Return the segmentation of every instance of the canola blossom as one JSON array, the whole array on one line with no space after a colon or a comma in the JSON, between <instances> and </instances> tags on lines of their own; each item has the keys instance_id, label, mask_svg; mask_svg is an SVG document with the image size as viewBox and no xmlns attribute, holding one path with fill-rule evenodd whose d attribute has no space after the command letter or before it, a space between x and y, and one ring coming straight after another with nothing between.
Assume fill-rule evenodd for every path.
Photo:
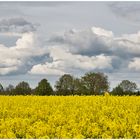
<instances>
[{"instance_id":1,"label":"canola blossom","mask_svg":"<svg viewBox=\"0 0 140 140\"><path fill-rule=\"evenodd\" d=\"M140 97L132 96L125 96L121 97L113 96L43 96L0 96L0 138L54 138L90 138L140 138Z\"/></svg>"}]
</instances>

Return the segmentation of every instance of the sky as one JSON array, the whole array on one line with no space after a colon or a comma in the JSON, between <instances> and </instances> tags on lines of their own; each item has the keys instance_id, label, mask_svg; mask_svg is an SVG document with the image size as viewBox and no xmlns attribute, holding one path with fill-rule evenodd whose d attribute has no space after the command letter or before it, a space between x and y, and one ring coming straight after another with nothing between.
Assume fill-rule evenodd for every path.
<instances>
[{"instance_id":1,"label":"sky","mask_svg":"<svg viewBox=\"0 0 140 140\"><path fill-rule=\"evenodd\" d=\"M93 71L94 72L102 72L107 75L112 89L114 87L121 81L126 79L137 83L137 84L140 89L140 15L140 2L110 2L106 1L102 2L93 1L87 2L49 2L0 2L0 83L5 87L11 84L16 85L21 81L29 82L32 88L36 87L38 83L41 79L46 78L53 86L60 76L66 73L71 74L77 77L83 76L87 72Z\"/></svg>"}]
</instances>

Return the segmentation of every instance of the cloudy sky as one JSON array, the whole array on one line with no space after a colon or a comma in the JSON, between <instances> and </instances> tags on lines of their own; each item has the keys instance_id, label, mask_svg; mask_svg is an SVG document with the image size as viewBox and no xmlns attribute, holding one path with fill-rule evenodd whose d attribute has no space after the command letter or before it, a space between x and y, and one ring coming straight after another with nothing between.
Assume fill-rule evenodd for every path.
<instances>
[{"instance_id":1,"label":"cloudy sky","mask_svg":"<svg viewBox=\"0 0 140 140\"><path fill-rule=\"evenodd\" d=\"M19 82L24 80L30 83L31 87L35 87L42 78L47 78L53 86L54 83L59 77L65 73L69 73L77 77L82 76L85 72L94 71L98 71L103 72L108 75L111 86L112 88L122 80L127 79L136 82L140 86L140 2L0 2L0 82L4 86L11 84L15 85Z\"/></svg>"}]
</instances>

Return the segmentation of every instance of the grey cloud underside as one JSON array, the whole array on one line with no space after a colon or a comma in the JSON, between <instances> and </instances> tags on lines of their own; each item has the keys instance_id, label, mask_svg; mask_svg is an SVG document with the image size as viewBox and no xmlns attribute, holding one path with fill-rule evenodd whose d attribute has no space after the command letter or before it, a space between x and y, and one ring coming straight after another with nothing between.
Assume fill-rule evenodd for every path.
<instances>
[{"instance_id":1,"label":"grey cloud underside","mask_svg":"<svg viewBox=\"0 0 140 140\"><path fill-rule=\"evenodd\" d=\"M37 33L37 27L33 24L27 21L23 18L12 18L10 19L4 19L0 21L0 34L6 35L11 37L15 36L15 32L20 34L17 39L14 45L0 43L0 75L11 75L26 74L26 73L38 75L42 74L49 75L61 75L65 73L69 73L78 75L84 73L88 71L99 71L107 73L110 72L129 72L140 71L140 46L140 32L133 34L123 34L116 37L113 32L99 27L94 27L82 29L72 29L63 33L55 34L53 36L46 38L45 44Z\"/></svg>"},{"instance_id":2,"label":"grey cloud underside","mask_svg":"<svg viewBox=\"0 0 140 140\"><path fill-rule=\"evenodd\" d=\"M36 31L36 25L33 24L29 22L22 18L18 17L19 18L15 18L3 19L0 21L0 32L4 33L7 32L22 33L31 32Z\"/></svg>"},{"instance_id":3,"label":"grey cloud underside","mask_svg":"<svg viewBox=\"0 0 140 140\"><path fill-rule=\"evenodd\" d=\"M70 52L74 53L72 54L77 54L90 56L94 56L98 55L103 54L106 56L110 56L112 59L112 64L113 70L117 71L118 70L122 68L127 68L127 66L130 60L131 60L135 57L139 57L140 56L139 49L139 39L137 42L129 37L133 36L135 37L139 36L137 33L133 35L134 34L130 35L127 37L120 36L122 37L110 37L99 35L101 34L98 35L89 30L88 34L87 31L88 30L80 32L79 32L71 34L71 30L69 34L67 33L62 36L58 35L59 36L55 36L49 40L50 43L57 46L68 46Z\"/></svg>"},{"instance_id":4,"label":"grey cloud underside","mask_svg":"<svg viewBox=\"0 0 140 140\"><path fill-rule=\"evenodd\" d=\"M108 31L101 28L93 27L92 28L78 31L74 29L66 32L63 34L55 35L50 38L47 43L47 47L49 48L49 52L51 59L52 57L52 62L47 62L44 64L40 64L33 66L33 67L30 72L34 74L39 74L39 72L46 73L47 75L47 68L53 71L54 69L61 70L57 72L60 73L67 73L65 72L71 73L75 70L83 71L83 72L92 70L96 71L111 72L134 72L134 70L140 71L140 67L137 66L139 61L140 63L140 59L138 59L140 55L140 51L139 42L140 44L139 36L139 32L135 34L126 34L122 35L119 37L115 37L111 31ZM43 70L40 69L42 68Z\"/></svg>"},{"instance_id":5,"label":"grey cloud underside","mask_svg":"<svg viewBox=\"0 0 140 140\"><path fill-rule=\"evenodd\" d=\"M102 53L109 54L111 54L111 50L109 50L102 40L102 38L97 36L93 34L91 30L86 30L88 31L84 30L76 33L71 33L71 29L70 32L65 33L63 36L59 35L58 36L54 36L47 41L51 44L60 46L63 45L72 46L68 48L70 49L70 51L75 54L87 55L88 56L98 55Z\"/></svg>"},{"instance_id":6,"label":"grey cloud underside","mask_svg":"<svg viewBox=\"0 0 140 140\"><path fill-rule=\"evenodd\" d=\"M10 37L13 42L13 37L15 40L15 44L11 43L12 45L4 43L3 41L3 44L1 39L0 42L0 54L1 52L0 59L0 74L3 75L13 75L24 74L28 72L28 70L32 68L32 66L36 64L41 62L45 62L44 59L46 60L47 56L47 52L45 48L41 47L41 40L39 40L38 36L36 33L36 31L37 27L33 24L29 22L22 18L11 18L9 19L4 19L0 21L0 34L3 38L7 38L5 40L9 39Z\"/></svg>"}]
</instances>

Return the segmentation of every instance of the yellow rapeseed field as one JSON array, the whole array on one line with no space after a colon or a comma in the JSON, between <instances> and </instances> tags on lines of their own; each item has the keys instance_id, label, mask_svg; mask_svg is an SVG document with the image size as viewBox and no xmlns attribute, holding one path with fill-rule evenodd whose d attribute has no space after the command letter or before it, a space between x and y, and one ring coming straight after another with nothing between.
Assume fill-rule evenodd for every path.
<instances>
[{"instance_id":1,"label":"yellow rapeseed field","mask_svg":"<svg viewBox=\"0 0 140 140\"><path fill-rule=\"evenodd\" d=\"M140 138L140 97L130 96L121 97L109 96L43 96L0 96L0 138Z\"/></svg>"}]
</instances>

